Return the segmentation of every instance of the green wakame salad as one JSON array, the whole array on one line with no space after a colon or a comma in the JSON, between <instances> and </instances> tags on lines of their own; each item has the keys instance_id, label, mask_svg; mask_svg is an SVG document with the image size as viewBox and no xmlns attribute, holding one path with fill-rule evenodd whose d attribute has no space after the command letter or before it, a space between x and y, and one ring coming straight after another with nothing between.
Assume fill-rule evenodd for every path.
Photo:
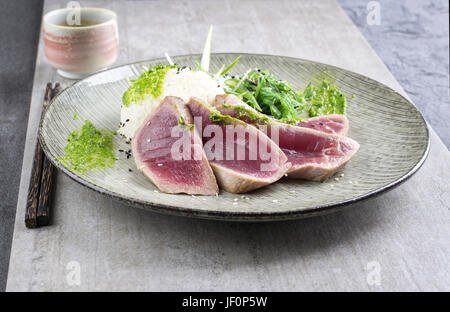
<instances>
[{"instance_id":1,"label":"green wakame salad","mask_svg":"<svg viewBox=\"0 0 450 312\"><path fill-rule=\"evenodd\" d=\"M319 86L310 82L304 90L294 90L292 86L289 82L276 79L273 75L266 70L258 69L248 71L243 75L225 80L225 92L239 97L245 102L255 109L263 113L286 123L296 123L310 117L333 114L346 114L347 101L345 96L337 86L324 79Z\"/></svg>"}]
</instances>

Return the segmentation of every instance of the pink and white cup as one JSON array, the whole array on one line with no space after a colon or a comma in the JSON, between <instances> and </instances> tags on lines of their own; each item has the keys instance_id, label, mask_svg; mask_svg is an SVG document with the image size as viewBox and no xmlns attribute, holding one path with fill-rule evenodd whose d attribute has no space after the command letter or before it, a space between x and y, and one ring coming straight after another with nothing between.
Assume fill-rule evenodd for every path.
<instances>
[{"instance_id":1,"label":"pink and white cup","mask_svg":"<svg viewBox=\"0 0 450 312\"><path fill-rule=\"evenodd\" d=\"M79 79L99 70L109 67L116 61L118 53L118 38L117 17L114 12L106 9L98 8L78 8L75 13L80 15L75 19L77 23L69 23L70 14L74 14L73 8L65 8L52 11L46 14L43 19L44 44L46 57L51 65L56 68L59 74L64 77L71 79Z\"/></svg>"}]
</instances>

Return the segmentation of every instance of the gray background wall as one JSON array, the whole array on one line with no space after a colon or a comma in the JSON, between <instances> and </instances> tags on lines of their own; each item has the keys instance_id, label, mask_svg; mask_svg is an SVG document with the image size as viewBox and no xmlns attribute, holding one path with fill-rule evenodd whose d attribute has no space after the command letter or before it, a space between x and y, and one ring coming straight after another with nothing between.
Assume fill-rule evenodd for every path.
<instances>
[{"instance_id":1,"label":"gray background wall","mask_svg":"<svg viewBox=\"0 0 450 312\"><path fill-rule=\"evenodd\" d=\"M400 1L380 1L381 24L370 26L366 21L368 0L338 0L344 9L388 67L420 110L448 147L450 142L449 72L449 45L448 0L423 1L404 0ZM4 290L6 281L18 190L34 69L42 10L42 0L18 0L12 1L0 0L0 160L0 234L0 290Z\"/></svg>"}]
</instances>

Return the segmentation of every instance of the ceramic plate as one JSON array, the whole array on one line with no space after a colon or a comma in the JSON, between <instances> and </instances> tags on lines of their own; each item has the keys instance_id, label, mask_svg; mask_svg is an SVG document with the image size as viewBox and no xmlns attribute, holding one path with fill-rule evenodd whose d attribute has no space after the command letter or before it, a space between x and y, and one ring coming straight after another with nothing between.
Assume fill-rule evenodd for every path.
<instances>
[{"instance_id":1,"label":"ceramic plate","mask_svg":"<svg viewBox=\"0 0 450 312\"><path fill-rule=\"evenodd\" d=\"M307 60L278 56L242 54L243 56L230 73L241 73L250 68L265 68L281 79L290 81L295 88L303 89L310 80L320 78L324 75L333 78L349 99L348 116L350 123L349 136L361 144L360 150L344 169L324 183L293 180L285 178L269 186L242 196L221 191L219 196L196 196L167 194L156 192L157 188L136 169L133 158L128 159L121 153L117 153L118 159L113 169L93 171L84 174L74 173L54 159L63 155L69 133L81 127L87 118L98 128L117 130L119 124L122 95L128 86L127 78L134 79L148 67L167 63L164 58L125 65L95 74L62 91L49 105L40 123L40 138L44 151L53 164L76 181L103 194L151 211L195 217L229 220L253 221L290 219L315 215L333 211L351 203L364 199L392 188L408 178L420 167L428 154L429 138L426 122L412 103L390 88L367 77L335 67ZM215 73L223 64L230 64L239 54L212 54L210 70ZM177 64L195 67L195 61L201 60L199 55L173 57ZM117 135L115 139L116 149L130 149L123 137ZM79 118L73 121L74 112Z\"/></svg>"}]
</instances>

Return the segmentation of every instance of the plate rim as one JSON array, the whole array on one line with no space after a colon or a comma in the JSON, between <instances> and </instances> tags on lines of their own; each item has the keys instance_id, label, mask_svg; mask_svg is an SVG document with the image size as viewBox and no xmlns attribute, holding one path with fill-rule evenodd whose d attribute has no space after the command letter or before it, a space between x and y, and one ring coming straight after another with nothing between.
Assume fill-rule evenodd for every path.
<instances>
[{"instance_id":1,"label":"plate rim","mask_svg":"<svg viewBox=\"0 0 450 312\"><path fill-rule=\"evenodd\" d=\"M38 140L46 156L51 161L52 165L80 184L110 198L114 199L145 210L165 214L205 219L210 219L228 221L276 221L297 219L310 217L334 212L357 203L385 193L406 181L420 169L427 158L430 150L430 134L429 125L422 114L413 102L389 86L372 78L341 67L306 59L288 56L269 54L226 52L212 53L210 55L243 55L263 57L278 57L300 61L309 62L348 72L371 80L390 90L412 105L419 115L425 126L426 134L426 146L418 162L405 174L393 181L381 187L361 195L344 200L327 204L314 206L301 210L288 210L272 212L240 212L213 210L199 210L199 209L168 205L146 201L122 195L96 185L82 178L68 169L56 160L50 152L42 133L43 123L48 110L58 97L76 85L94 76L103 74L105 72L137 64L158 61L167 61L164 57L156 58L123 64L108 68L94 73L66 87L51 100L42 114L39 122L38 135ZM192 57L201 56L201 54L186 54L173 56L172 58Z\"/></svg>"}]
</instances>

